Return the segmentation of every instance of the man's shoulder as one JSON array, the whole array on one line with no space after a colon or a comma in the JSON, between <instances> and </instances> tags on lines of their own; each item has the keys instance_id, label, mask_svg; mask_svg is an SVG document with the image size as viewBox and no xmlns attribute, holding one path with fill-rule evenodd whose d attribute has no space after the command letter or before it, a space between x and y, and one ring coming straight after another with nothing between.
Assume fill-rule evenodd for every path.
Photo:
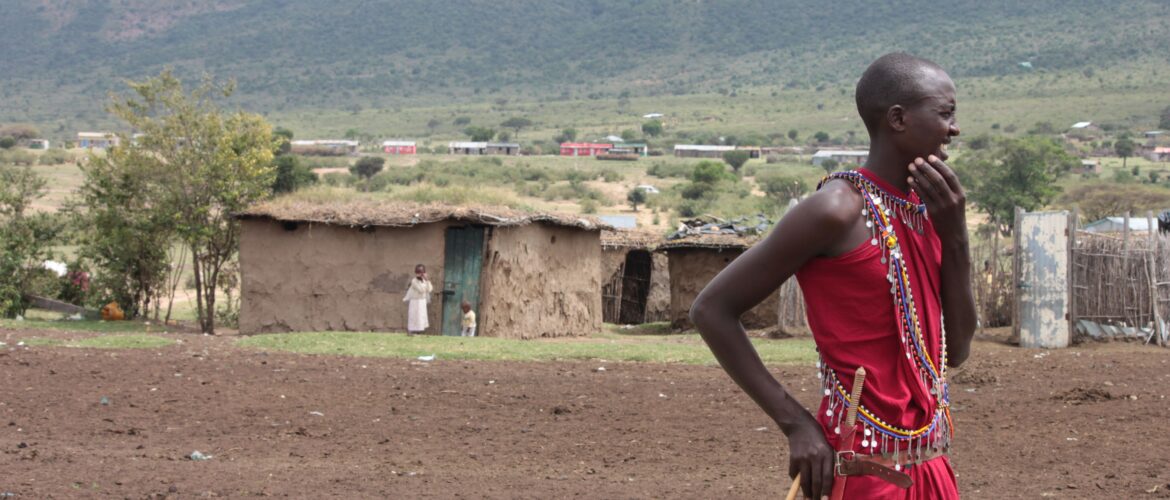
<instances>
[{"instance_id":1,"label":"man's shoulder","mask_svg":"<svg viewBox=\"0 0 1170 500\"><path fill-rule=\"evenodd\" d=\"M847 181L840 179L829 179L813 194L798 205L800 215L813 218L819 223L835 227L845 228L851 226L861 214L863 206L863 200L861 194Z\"/></svg>"}]
</instances>

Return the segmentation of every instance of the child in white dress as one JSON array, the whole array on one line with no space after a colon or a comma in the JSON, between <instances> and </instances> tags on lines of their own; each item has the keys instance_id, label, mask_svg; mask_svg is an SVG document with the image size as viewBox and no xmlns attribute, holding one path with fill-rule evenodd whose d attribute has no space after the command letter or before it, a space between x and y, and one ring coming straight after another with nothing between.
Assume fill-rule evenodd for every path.
<instances>
[{"instance_id":1,"label":"child in white dress","mask_svg":"<svg viewBox=\"0 0 1170 500\"><path fill-rule=\"evenodd\" d=\"M420 264L415 267L415 276L408 285L403 301L408 303L407 332L412 335L423 333L429 326L427 311L427 305L431 298L433 287L427 276L425 266Z\"/></svg>"}]
</instances>

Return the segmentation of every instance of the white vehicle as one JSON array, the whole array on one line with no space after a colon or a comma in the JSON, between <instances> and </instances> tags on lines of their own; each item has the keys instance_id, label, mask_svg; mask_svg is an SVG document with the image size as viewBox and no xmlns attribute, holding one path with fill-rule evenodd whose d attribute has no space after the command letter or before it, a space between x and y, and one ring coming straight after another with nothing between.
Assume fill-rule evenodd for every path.
<instances>
[{"instance_id":1,"label":"white vehicle","mask_svg":"<svg viewBox=\"0 0 1170 500\"><path fill-rule=\"evenodd\" d=\"M647 194L659 194L660 192L656 187L646 184L641 185L637 185L635 189L639 189L643 191Z\"/></svg>"}]
</instances>

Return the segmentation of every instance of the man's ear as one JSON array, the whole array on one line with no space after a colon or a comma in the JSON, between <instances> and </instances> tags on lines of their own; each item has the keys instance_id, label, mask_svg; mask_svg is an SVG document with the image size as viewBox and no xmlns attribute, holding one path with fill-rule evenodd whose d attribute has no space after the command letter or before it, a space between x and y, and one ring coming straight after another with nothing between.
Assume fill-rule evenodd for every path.
<instances>
[{"instance_id":1,"label":"man's ear","mask_svg":"<svg viewBox=\"0 0 1170 500\"><path fill-rule=\"evenodd\" d=\"M889 107L885 116L888 126L893 130L899 132L905 131L906 127L906 110L900 105L894 105Z\"/></svg>"}]
</instances>

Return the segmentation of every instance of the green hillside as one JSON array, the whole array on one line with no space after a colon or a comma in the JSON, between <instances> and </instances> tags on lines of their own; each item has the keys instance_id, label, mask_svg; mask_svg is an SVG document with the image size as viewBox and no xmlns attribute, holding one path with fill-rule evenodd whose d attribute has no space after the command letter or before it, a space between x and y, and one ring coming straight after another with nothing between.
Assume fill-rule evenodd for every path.
<instances>
[{"instance_id":1,"label":"green hillside","mask_svg":"<svg viewBox=\"0 0 1170 500\"><path fill-rule=\"evenodd\" d=\"M659 97L703 93L730 95L749 88L807 90L853 82L861 67L881 53L901 48L936 60L958 77L983 77L1099 71L1116 67L1167 68L1170 32L1170 4L1161 0L1127 0L1115 3L1080 0L996 0L941 2L924 0L884 3L855 0L815 3L780 0L648 0L630 3L611 0L459 0L455 1L281 0L246 2L238 0L0 0L0 122L59 123L64 120L98 124L105 119L100 110L108 91L124 89L121 80L154 74L168 64L190 79L203 72L237 79L239 102L249 108L281 115L306 110L350 111L509 100L574 100Z\"/></svg>"}]
</instances>

